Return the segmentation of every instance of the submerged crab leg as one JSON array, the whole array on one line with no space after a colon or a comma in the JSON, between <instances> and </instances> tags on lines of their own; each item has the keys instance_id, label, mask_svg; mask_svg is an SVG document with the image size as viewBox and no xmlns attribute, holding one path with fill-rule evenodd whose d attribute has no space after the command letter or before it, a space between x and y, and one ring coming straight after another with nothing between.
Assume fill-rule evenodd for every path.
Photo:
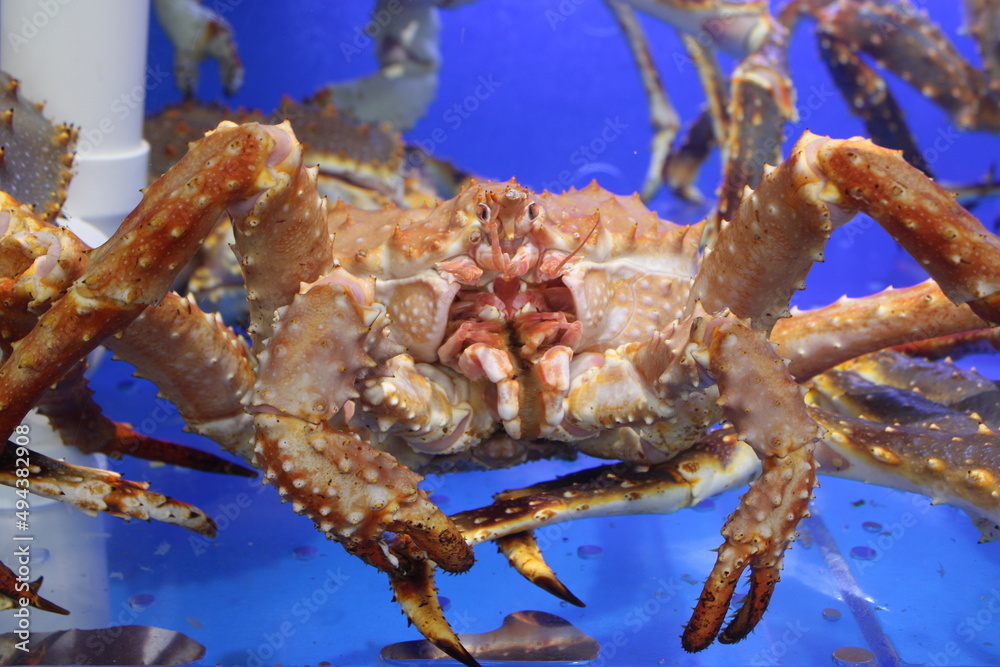
<instances>
[{"instance_id":1,"label":"submerged crab leg","mask_svg":"<svg viewBox=\"0 0 1000 667\"><path fill-rule=\"evenodd\" d=\"M64 615L68 615L69 611L41 597L38 593L43 581L42 576L25 586L25 582L20 582L13 571L0 561L0 611L20 607L20 598L26 598L29 605L41 610Z\"/></svg>"},{"instance_id":2,"label":"submerged crab leg","mask_svg":"<svg viewBox=\"0 0 1000 667\"><path fill-rule=\"evenodd\" d=\"M85 454L101 453L117 458L126 455L207 472L255 476L255 472L204 451L155 438L133 430L130 424L117 423L108 418L96 402L84 376L84 364L79 364L39 400L37 411L47 418L64 444L74 446Z\"/></svg>"},{"instance_id":3,"label":"submerged crab leg","mask_svg":"<svg viewBox=\"0 0 1000 667\"><path fill-rule=\"evenodd\" d=\"M252 417L246 413L241 402L255 382L254 362L245 343L214 314L210 315L201 311L192 299L170 293L157 305L147 309L118 336L106 340L105 344L120 358L136 367L138 376L152 381L163 396L175 405L190 430L212 439L225 449L249 462L253 461L252 437L253 431Z\"/></svg>"},{"instance_id":4,"label":"submerged crab leg","mask_svg":"<svg viewBox=\"0 0 1000 667\"><path fill-rule=\"evenodd\" d=\"M983 64L986 77L986 83L989 93L994 96L1000 93L1000 43L996 37L1000 32L1000 5L993 0L964 0L966 30L975 38Z\"/></svg>"},{"instance_id":5,"label":"submerged crab leg","mask_svg":"<svg viewBox=\"0 0 1000 667\"><path fill-rule=\"evenodd\" d=\"M1000 131L1000 106L988 93L985 77L968 63L936 25L930 22L924 12L916 10L907 2L850 2L839 0L818 14L821 32L836 34L850 50L867 52L882 65L918 87L923 94L950 114L960 128Z\"/></svg>"},{"instance_id":6,"label":"submerged crab leg","mask_svg":"<svg viewBox=\"0 0 1000 667\"><path fill-rule=\"evenodd\" d=\"M848 104L849 110L863 120L867 135L878 145L902 151L905 160L929 176L933 175L918 147L905 120L905 115L897 103L884 78L878 74L861 59L853 45L839 37L835 31L821 25L817 32L820 54L835 84Z\"/></svg>"},{"instance_id":7,"label":"submerged crab leg","mask_svg":"<svg viewBox=\"0 0 1000 667\"><path fill-rule=\"evenodd\" d=\"M823 248L834 226L847 222L857 210L866 212L878 221L930 274L953 303L967 303L978 316L993 321L1000 320L997 294L1000 289L1000 240L953 200L953 196L926 178L924 174L906 163L898 153L879 147L866 140L834 140L807 133L797 143L790 158L776 168L767 169L760 187L744 199L735 219L723 228L723 236L705 260L691 292L709 312L728 307L738 316L751 318L754 328L770 330L778 319L788 314L788 304L794 290L801 289L812 263L822 258Z\"/></svg>"},{"instance_id":8,"label":"submerged crab leg","mask_svg":"<svg viewBox=\"0 0 1000 667\"><path fill-rule=\"evenodd\" d=\"M807 311L793 310L792 316L776 322L770 340L776 343L779 355L790 360L790 371L801 382L840 363L874 350L906 343L921 338L930 338L982 329L988 325L966 305L954 305L932 279L914 286L898 289L889 288L875 295L858 298L843 297L831 305Z\"/></svg>"},{"instance_id":9,"label":"submerged crab leg","mask_svg":"<svg viewBox=\"0 0 1000 667\"><path fill-rule=\"evenodd\" d=\"M787 32L779 25L774 25L762 46L739 63L732 75L727 129L723 149L725 164L718 206L705 230L706 239L711 239L717 234L719 221L731 219L739 206L747 186L754 188L759 185L766 164L776 164L781 160L785 124L794 121L797 116L794 100L794 91L787 65ZM706 241L702 245L712 245Z\"/></svg>"},{"instance_id":10,"label":"submerged crab leg","mask_svg":"<svg viewBox=\"0 0 1000 667\"><path fill-rule=\"evenodd\" d=\"M278 317L278 327L261 358L260 376L249 407L255 416L257 460L284 499L292 500L297 511L306 512L323 532L343 543L347 549L384 571L395 571L394 555L378 546L385 530L407 534L443 568L460 572L471 566L472 554L457 530L417 486L422 477L401 465L389 454L378 451L347 427L329 422L359 395L354 385L363 373L388 357L384 332L388 320L381 308L369 302L363 286L343 271L306 288Z\"/></svg>"},{"instance_id":11,"label":"submerged crab leg","mask_svg":"<svg viewBox=\"0 0 1000 667\"><path fill-rule=\"evenodd\" d=\"M141 204L128 216L111 239L92 253L85 274L43 315L29 334L17 343L0 368L0 436L8 436L42 394L74 364L108 337L125 327L149 306L163 299L175 277L228 206L255 196L273 183L270 166L282 160L293 142L289 130L251 124L239 127L225 124L193 145L186 157L147 190Z\"/></svg>"},{"instance_id":12,"label":"submerged crab leg","mask_svg":"<svg viewBox=\"0 0 1000 667\"><path fill-rule=\"evenodd\" d=\"M236 253L246 282L251 324L248 329L255 353L260 350L262 341L271 335L275 309L289 304L303 282L313 282L333 267L333 241L328 229L326 200L317 192L317 168L299 168L302 162L302 145L296 142L284 159L284 177L246 209L233 212Z\"/></svg>"},{"instance_id":13,"label":"submerged crab leg","mask_svg":"<svg viewBox=\"0 0 1000 667\"><path fill-rule=\"evenodd\" d=\"M101 511L127 520L133 518L158 521L177 525L208 536L214 536L216 528L213 520L198 508L155 492L148 491L148 483L132 482L113 472L65 463L28 450L29 488L32 493L49 497L93 515ZM17 488L18 461L14 454L19 448L9 445L0 452L0 483Z\"/></svg>"},{"instance_id":14,"label":"submerged crab leg","mask_svg":"<svg viewBox=\"0 0 1000 667\"><path fill-rule=\"evenodd\" d=\"M803 390L795 381L762 332L756 332L729 317L712 323L707 334L709 367L719 386L719 405L743 441L747 442L761 457L763 472L751 485L721 532L727 540L720 549L717 561L682 637L682 646L689 651L702 650L712 642L721 627L743 570L750 568L750 591L731 622L719 638L723 643L733 643L745 637L762 617L779 578L784 553L800 520L805 516L816 482L816 464L811 452L823 430L809 415L802 400Z\"/></svg>"},{"instance_id":15,"label":"submerged crab leg","mask_svg":"<svg viewBox=\"0 0 1000 667\"><path fill-rule=\"evenodd\" d=\"M631 8L618 0L608 0L607 4L623 32L639 68L649 107L653 134L651 153L646 177L641 191L643 200L649 200L654 196L662 183L662 172L672 143L680 125L679 117L664 88L650 52L647 40Z\"/></svg>"}]
</instances>

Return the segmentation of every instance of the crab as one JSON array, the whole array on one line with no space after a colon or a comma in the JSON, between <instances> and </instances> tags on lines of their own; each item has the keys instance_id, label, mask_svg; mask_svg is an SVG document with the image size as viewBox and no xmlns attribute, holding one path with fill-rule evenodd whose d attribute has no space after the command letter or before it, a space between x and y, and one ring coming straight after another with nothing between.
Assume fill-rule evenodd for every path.
<instances>
[{"instance_id":1,"label":"crab","mask_svg":"<svg viewBox=\"0 0 1000 667\"><path fill-rule=\"evenodd\" d=\"M757 186L764 166L781 160L784 125L797 120L796 93L788 60L789 39L803 18L814 23L819 56L851 112L863 121L866 135L882 146L902 150L906 159L932 176L931 168L909 130L904 113L880 69L902 78L948 113L958 129L995 132L1000 128L997 95L999 66L994 33L984 27L995 25L998 4L989 0L965 1L967 31L974 40L982 60L981 70L967 60L933 20L906 0L790 0L783 2L728 0L607 0L606 5L622 30L635 59L647 97L653 134L647 172L640 192L650 201L664 184L680 198L701 202L702 196L695 183L702 164L716 146L721 149L724 171L711 234L721 220L729 219L740 202L744 186ZM470 0L431 0L424 2L376 1L365 34L371 33L379 68L370 75L323 86L321 95L348 115L366 122L391 122L398 130L409 130L425 114L436 96L441 66L439 9L461 7ZM683 134L681 118L669 97L654 62L657 49L648 43L635 10L672 25L680 35L686 55L675 55L675 62L695 66L704 92L704 108ZM188 70L193 63L190 44L205 44L222 18L194 0L164 2L174 11L159 13L179 54L187 54ZM221 62L227 93L233 93L227 75L239 60L233 47ZM996 191L996 182L984 182L963 190L973 195ZM547 24L554 29L567 19L560 10L545 12ZM719 65L718 53L735 59L737 65L727 72ZM193 93L187 73L177 79L186 96ZM361 51L342 41L342 50L349 59Z\"/></svg>"},{"instance_id":2,"label":"crab","mask_svg":"<svg viewBox=\"0 0 1000 667\"><path fill-rule=\"evenodd\" d=\"M364 211L340 202L328 209L290 126L224 123L190 146L188 154L147 190L142 202L107 243L90 252L8 197L2 206L9 275L3 335L7 352L0 370L0 434L10 439L27 410L102 341L174 401L190 427L259 467L279 494L349 552L387 573L403 610L429 639L464 664L476 664L444 619L432 581L435 567L458 573L472 566L472 528L448 518L420 487L416 468L490 449L516 461L535 448L556 447L623 462L635 471L692 460L715 424L726 421L763 470L723 528L724 542L681 642L689 652L745 637L761 619L777 582L784 553L814 491L817 447L839 438L811 413L801 381L866 352L918 339L980 331L998 321L999 241L949 195L896 154L864 140L833 140L806 133L783 164L769 169L707 252L699 249L704 224L684 227L661 220L635 197L614 196L596 185L560 194L536 193L517 183L472 182L455 197L431 207ZM833 230L860 209L876 218L938 281L789 316L788 306ZM167 290L224 211L232 217L250 305L249 350L234 332ZM33 457L27 478L32 490L76 501L82 507L156 518L210 534L212 524L202 513L108 475L99 486ZM985 460L974 493L955 493L989 521L998 520L994 465ZM728 627L722 629L737 583L747 569L752 587ZM521 510L542 522L547 516L528 506ZM878 326L858 327L878 313Z\"/></svg>"}]
</instances>

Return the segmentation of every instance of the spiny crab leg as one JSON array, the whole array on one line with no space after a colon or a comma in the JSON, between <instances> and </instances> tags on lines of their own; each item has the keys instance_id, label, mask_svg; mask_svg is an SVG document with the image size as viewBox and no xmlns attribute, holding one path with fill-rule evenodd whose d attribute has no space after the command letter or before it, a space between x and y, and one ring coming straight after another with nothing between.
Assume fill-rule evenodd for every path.
<instances>
[{"instance_id":1,"label":"spiny crab leg","mask_svg":"<svg viewBox=\"0 0 1000 667\"><path fill-rule=\"evenodd\" d=\"M137 368L136 376L152 381L164 397L176 406L189 429L218 443L226 450L252 463L253 419L245 411L241 402L252 388L255 380L255 363L245 342L221 321L220 315L203 313L191 297L186 298L170 293L158 304L147 309L117 336L106 340L105 344L121 359ZM169 330L170 336L161 335Z\"/></svg>"},{"instance_id":2,"label":"spiny crab leg","mask_svg":"<svg viewBox=\"0 0 1000 667\"><path fill-rule=\"evenodd\" d=\"M386 572L396 569L393 555L377 543L386 530L409 534L439 565L450 571L462 571L471 566L472 554L456 529L417 486L422 477L397 463L391 455L376 450L350 429L329 421L360 395L355 388L356 380L388 356L383 333L388 321L382 308L368 301L372 298L355 279L341 270L308 287L277 315L278 327L261 358L259 377L250 405L256 424L256 453L269 481L277 487L282 497L293 501L296 511L308 513L322 531L341 541L345 547Z\"/></svg>"},{"instance_id":3,"label":"spiny crab leg","mask_svg":"<svg viewBox=\"0 0 1000 667\"><path fill-rule=\"evenodd\" d=\"M80 363L43 395L37 406L38 413L44 416L58 433L63 444L75 447L85 454L102 453L116 459L126 455L202 471L255 477L256 472L202 450L158 439L136 431L128 424L114 422L106 416L95 400L84 376L85 365Z\"/></svg>"},{"instance_id":4,"label":"spiny crab leg","mask_svg":"<svg viewBox=\"0 0 1000 667\"><path fill-rule=\"evenodd\" d=\"M924 12L915 10L908 2L888 2L836 0L816 15L820 25L820 40L826 34L833 34L851 50L866 52L886 68L918 86L923 94L950 114L960 128L993 131L1000 129L1000 107L995 96L996 89L989 87L985 76L966 61L938 27L931 23ZM984 57L994 74L996 70L993 41L996 36L991 34Z\"/></svg>"},{"instance_id":5,"label":"spiny crab leg","mask_svg":"<svg viewBox=\"0 0 1000 667\"><path fill-rule=\"evenodd\" d=\"M128 520L132 518L175 524L207 536L214 536L216 528L212 519L199 509L161 494L148 491L148 484L121 479L119 474L99 469L67 464L29 450L27 454L30 489L32 493L52 498L92 515L103 512ZM17 486L15 471L19 470L14 460L17 448L9 444L0 454L0 483L13 487Z\"/></svg>"},{"instance_id":6,"label":"spiny crab leg","mask_svg":"<svg viewBox=\"0 0 1000 667\"><path fill-rule=\"evenodd\" d=\"M141 204L128 216L111 239L91 254L90 262L83 276L42 316L29 334L16 344L0 369L0 434L5 440L43 393L75 363L109 336L123 329L149 306L162 300L176 276L227 207L258 195L274 183L271 167L285 157L295 140L287 128L225 124L195 144L179 163L147 190Z\"/></svg>"},{"instance_id":7,"label":"spiny crab leg","mask_svg":"<svg viewBox=\"0 0 1000 667\"><path fill-rule=\"evenodd\" d=\"M956 304L966 303L980 317L989 321L1000 321L997 302L1000 289L1000 240L953 200L953 196L905 162L897 152L879 147L866 140L832 140L806 132L794 147L791 156L779 168L767 168L760 187L744 199L735 219L724 226L725 242L720 242L707 257L692 290L707 311L730 307L737 316L751 316L754 328L770 331L778 319L788 315L788 304L794 291L801 288L813 263L822 257L824 246L834 227L846 223L858 210L869 214L913 256L937 282L944 294ZM765 233L770 241L765 244L756 242ZM780 263L782 272L767 270Z\"/></svg>"},{"instance_id":8,"label":"spiny crab leg","mask_svg":"<svg viewBox=\"0 0 1000 667\"><path fill-rule=\"evenodd\" d=\"M932 279L914 286L897 289L890 288L870 296L858 298L843 297L831 305L807 311L792 309L792 315L775 323L770 340L776 344L780 355L789 360L790 371L798 380L802 381L841 363L872 350L908 343L919 338L935 339L942 336L978 330L988 326L967 304L953 304Z\"/></svg>"},{"instance_id":9,"label":"spiny crab leg","mask_svg":"<svg viewBox=\"0 0 1000 667\"><path fill-rule=\"evenodd\" d=\"M978 315L997 320L996 302L1000 288L1000 242L946 193L894 153L865 141L835 141L804 134L789 159L777 168L767 169L760 187L744 199L734 219L722 227L718 240L694 281L689 312L694 316L701 308L718 314L729 307L739 319L723 317L710 323L705 336L708 361L702 363L719 385L719 404L739 435L761 455L763 471L723 529L726 541L681 641L687 651L706 649L719 631L741 571L750 566L750 593L719 640L728 643L738 641L751 631L765 609L778 576L782 554L803 515L815 481L815 462L812 451L823 430L805 411L797 385L783 366L771 372L769 362L783 364L771 346L740 328L740 319L761 332L770 332L777 320L786 315L791 293L800 287L813 262L822 257L823 248L835 224L843 224L857 209L867 211L936 278L952 302L969 304ZM658 377L661 384L667 376L640 370L642 377ZM732 353L722 341L731 339L741 356ZM761 527L758 523L769 516L775 519ZM766 234L768 243L757 242Z\"/></svg>"}]
</instances>

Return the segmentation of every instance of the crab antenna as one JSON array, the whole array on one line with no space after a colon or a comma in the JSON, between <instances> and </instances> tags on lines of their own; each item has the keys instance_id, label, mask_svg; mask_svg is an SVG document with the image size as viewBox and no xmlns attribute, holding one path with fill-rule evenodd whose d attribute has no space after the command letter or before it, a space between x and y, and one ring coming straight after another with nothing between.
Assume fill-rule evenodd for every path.
<instances>
[{"instance_id":1,"label":"crab antenna","mask_svg":"<svg viewBox=\"0 0 1000 667\"><path fill-rule=\"evenodd\" d=\"M597 229L600 223L600 211L598 210L594 213L593 218L594 222L590 230L577 247L559 263L556 269L556 274L560 273L567 262L583 248Z\"/></svg>"}]
</instances>

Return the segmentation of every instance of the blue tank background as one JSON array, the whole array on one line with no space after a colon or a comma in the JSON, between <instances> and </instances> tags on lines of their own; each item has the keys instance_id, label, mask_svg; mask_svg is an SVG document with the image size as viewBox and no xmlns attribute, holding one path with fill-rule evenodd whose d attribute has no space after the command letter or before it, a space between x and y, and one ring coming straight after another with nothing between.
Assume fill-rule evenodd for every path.
<instances>
[{"instance_id":1,"label":"blue tank background","mask_svg":"<svg viewBox=\"0 0 1000 667\"><path fill-rule=\"evenodd\" d=\"M738 497L732 492L699 509L667 517L623 517L550 526L540 533L555 570L589 607L570 608L521 580L489 546L479 547L473 573L440 579L441 593L452 600L448 616L459 631L488 631L517 609L541 609L564 616L603 644L595 665L830 665L833 650L850 645L868 647L883 664L1000 665L1000 594L995 586L1000 560L998 544L975 545L978 535L962 513L901 492L825 478L803 538L788 555L785 576L758 631L743 644L686 655L676 639L714 559L721 525ZM209 648L203 664L249 665L296 664L372 665L383 644L417 638L393 603L384 576L355 562L277 500L274 490L260 484L126 461L112 463L115 470L206 509L220 523L220 536L209 543L178 528L107 521L114 620L167 627L190 634ZM443 63L437 101L405 138L473 173L500 180L513 177L535 188L585 185L593 177L610 190L626 193L641 187L649 148L649 115L635 64L605 5L597 0L485 0L441 13ZM365 2L231 2L213 2L235 29L248 75L243 91L226 103L272 109L283 95L306 97L323 84L368 74L375 68L372 44L354 43L372 8ZM922 280L923 274L878 227L862 219L839 231L796 302L809 306ZM895 77L889 82L912 123L918 142L942 179L962 183L979 180L1000 155L998 138L978 133L957 134L946 116ZM803 24L793 39L791 60L801 121L785 131L791 142L805 129L841 137L863 133L817 58L810 24ZM98 394L116 418L139 424L150 419L156 435L210 447L206 442L179 432L181 420L158 409L149 385L129 378L122 364L107 364L98 376ZM427 485L450 513L489 502L490 493L563 474L581 464L549 463L522 469L428 479ZM692 120L704 97L673 29L643 18L665 84L684 121ZM696 221L705 210L673 201L662 193L651 203L664 217L679 221ZM173 53L156 25L150 31L149 66L170 72ZM933 17L954 37L961 21L956 3L932 3ZM169 78L148 91L149 112L181 98ZM198 97L215 100L221 92L214 65L205 65ZM717 158L705 166L699 188L711 199L720 169ZM587 544L603 547L603 557L581 560L576 551ZM992 228L997 206L987 201L975 211ZM874 560L855 560L848 554L857 546L874 549ZM959 35L955 43L978 63L970 40ZM840 611L840 621L825 620L823 609ZM864 521L882 525L866 532Z\"/></svg>"}]
</instances>

